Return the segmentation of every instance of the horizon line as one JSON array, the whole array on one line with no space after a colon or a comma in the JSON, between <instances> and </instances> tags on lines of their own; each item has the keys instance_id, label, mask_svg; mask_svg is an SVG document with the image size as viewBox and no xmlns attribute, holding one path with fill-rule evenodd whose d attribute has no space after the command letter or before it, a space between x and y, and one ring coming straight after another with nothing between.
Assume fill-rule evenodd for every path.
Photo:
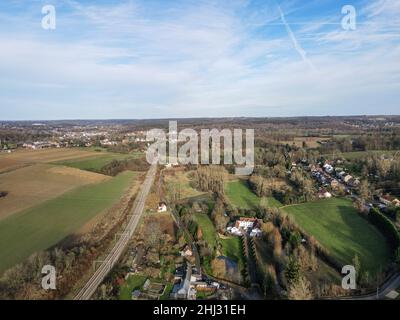
<instances>
[{"instance_id":1,"label":"horizon line","mask_svg":"<svg viewBox=\"0 0 400 320\"><path fill-rule=\"evenodd\" d=\"M210 117L181 117L159 118L97 118L70 118L48 119L12 119L4 120L0 119L0 122L43 122L66 121L135 121L158 120L178 120L201 119L263 119L282 119L305 118L329 118L360 117L400 117L400 114L354 114L352 115L308 115L286 116L232 116Z\"/></svg>"}]
</instances>

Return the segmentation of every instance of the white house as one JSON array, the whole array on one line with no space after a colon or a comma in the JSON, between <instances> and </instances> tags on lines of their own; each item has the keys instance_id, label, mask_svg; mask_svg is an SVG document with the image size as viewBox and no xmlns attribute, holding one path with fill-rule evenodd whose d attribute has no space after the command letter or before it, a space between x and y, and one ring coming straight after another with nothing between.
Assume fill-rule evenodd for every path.
<instances>
[{"instance_id":1,"label":"white house","mask_svg":"<svg viewBox=\"0 0 400 320\"><path fill-rule=\"evenodd\" d=\"M234 235L241 236L242 234L242 233L241 229L240 229L236 227L229 227L228 226L227 231L230 233Z\"/></svg>"},{"instance_id":2,"label":"white house","mask_svg":"<svg viewBox=\"0 0 400 320\"><path fill-rule=\"evenodd\" d=\"M319 195L319 199L320 197L321 199L325 198L327 199L332 197L332 194L330 192L324 191L320 191Z\"/></svg>"},{"instance_id":3,"label":"white house","mask_svg":"<svg viewBox=\"0 0 400 320\"><path fill-rule=\"evenodd\" d=\"M348 183L354 178L350 175L346 175L343 179L345 183Z\"/></svg>"},{"instance_id":4,"label":"white house","mask_svg":"<svg viewBox=\"0 0 400 320\"><path fill-rule=\"evenodd\" d=\"M167 206L164 202L160 202L158 207L157 212L161 213L162 212L166 212L167 210Z\"/></svg>"},{"instance_id":5,"label":"white house","mask_svg":"<svg viewBox=\"0 0 400 320\"><path fill-rule=\"evenodd\" d=\"M262 231L258 228L254 228L250 233L250 237L258 237L262 235Z\"/></svg>"},{"instance_id":6,"label":"white house","mask_svg":"<svg viewBox=\"0 0 400 320\"><path fill-rule=\"evenodd\" d=\"M334 169L330 164L325 164L323 167L326 172L330 174L331 173L335 170Z\"/></svg>"},{"instance_id":7,"label":"white house","mask_svg":"<svg viewBox=\"0 0 400 320\"><path fill-rule=\"evenodd\" d=\"M332 196L332 194L328 192L325 192L324 195L325 198L331 198Z\"/></svg>"},{"instance_id":8,"label":"white house","mask_svg":"<svg viewBox=\"0 0 400 320\"><path fill-rule=\"evenodd\" d=\"M243 218L243 217L236 221L235 226L238 229L245 229L245 230L253 228L254 225L257 220L254 218Z\"/></svg>"},{"instance_id":9,"label":"white house","mask_svg":"<svg viewBox=\"0 0 400 320\"><path fill-rule=\"evenodd\" d=\"M194 254L193 253L189 246L187 246L181 251L181 255L185 257L190 257Z\"/></svg>"},{"instance_id":10,"label":"white house","mask_svg":"<svg viewBox=\"0 0 400 320\"><path fill-rule=\"evenodd\" d=\"M337 175L338 177L343 178L345 175L346 177L346 172L342 170L343 171L340 171Z\"/></svg>"}]
</instances>

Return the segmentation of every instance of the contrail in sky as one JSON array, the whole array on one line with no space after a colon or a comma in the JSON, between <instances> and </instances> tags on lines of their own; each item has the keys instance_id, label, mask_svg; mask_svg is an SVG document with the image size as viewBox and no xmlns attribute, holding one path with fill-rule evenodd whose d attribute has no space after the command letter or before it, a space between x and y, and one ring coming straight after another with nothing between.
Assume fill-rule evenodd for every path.
<instances>
[{"instance_id":1,"label":"contrail in sky","mask_svg":"<svg viewBox=\"0 0 400 320\"><path fill-rule=\"evenodd\" d=\"M293 44L296 50L299 54L303 60L305 62L309 65L312 70L316 71L316 69L312 62L308 59L306 51L304 50L298 42L291 28L287 22L284 14L279 4L277 4L280 13L281 19Z\"/></svg>"}]
</instances>

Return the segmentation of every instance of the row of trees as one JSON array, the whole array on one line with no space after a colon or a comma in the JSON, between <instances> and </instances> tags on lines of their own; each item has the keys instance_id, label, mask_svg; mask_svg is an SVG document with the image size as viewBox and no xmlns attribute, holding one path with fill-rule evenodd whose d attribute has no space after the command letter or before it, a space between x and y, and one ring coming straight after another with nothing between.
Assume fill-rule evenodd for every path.
<instances>
[{"instance_id":1,"label":"row of trees","mask_svg":"<svg viewBox=\"0 0 400 320\"><path fill-rule=\"evenodd\" d=\"M202 191L209 191L214 192L218 194L224 194L224 184L227 177L227 173L224 167L220 166L201 166L195 171L194 178L194 187Z\"/></svg>"},{"instance_id":2,"label":"row of trees","mask_svg":"<svg viewBox=\"0 0 400 320\"><path fill-rule=\"evenodd\" d=\"M99 171L99 173L100 173L111 176L115 176L120 173L127 170L136 171L147 171L149 167L148 163L144 157L139 158L122 160L114 160L110 163L102 167Z\"/></svg>"},{"instance_id":3,"label":"row of trees","mask_svg":"<svg viewBox=\"0 0 400 320\"><path fill-rule=\"evenodd\" d=\"M28 258L25 262L16 265L5 272L0 279L0 299L48 299L61 296L67 293L71 284L61 280L63 278L67 278L71 276L76 277L80 276L80 272L77 270L81 267L77 264L77 260L90 254L90 250L85 246L78 246L68 250L64 250L57 248L50 251L44 251L35 253ZM42 273L42 268L46 265L51 265L56 268L57 282L57 291L49 293L41 289Z\"/></svg>"},{"instance_id":4,"label":"row of trees","mask_svg":"<svg viewBox=\"0 0 400 320\"><path fill-rule=\"evenodd\" d=\"M288 192L290 188L281 180L273 178L266 179L261 176L256 175L252 175L249 180L249 184L254 193L255 193L260 197L267 197L277 193L283 193Z\"/></svg>"},{"instance_id":5,"label":"row of trees","mask_svg":"<svg viewBox=\"0 0 400 320\"><path fill-rule=\"evenodd\" d=\"M382 234L386 236L390 244L395 250L400 247L400 235L395 226L392 222L375 208L372 208L369 212L368 214L368 218L370 222L376 226L382 233Z\"/></svg>"},{"instance_id":6,"label":"row of trees","mask_svg":"<svg viewBox=\"0 0 400 320\"><path fill-rule=\"evenodd\" d=\"M342 152L360 151L383 150L400 150L400 137L398 133L394 131L389 133L383 133L375 132L372 134L366 134L366 133L352 137L337 138L333 138L329 143L324 144L321 149L325 152L331 152L335 150Z\"/></svg>"}]
</instances>

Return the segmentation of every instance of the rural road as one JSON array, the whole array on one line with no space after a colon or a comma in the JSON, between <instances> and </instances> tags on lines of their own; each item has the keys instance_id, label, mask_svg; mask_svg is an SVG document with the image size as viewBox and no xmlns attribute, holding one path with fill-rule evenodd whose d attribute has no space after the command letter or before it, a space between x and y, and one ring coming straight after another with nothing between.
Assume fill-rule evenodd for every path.
<instances>
[{"instance_id":1,"label":"rural road","mask_svg":"<svg viewBox=\"0 0 400 320\"><path fill-rule=\"evenodd\" d=\"M393 275L388 279L386 281L379 289L378 294L377 296L377 293L373 293L361 295L346 296L338 297L328 297L321 299L324 300L378 300L387 299L386 295L393 290L397 290L400 286L400 273L397 273Z\"/></svg>"},{"instance_id":2,"label":"rural road","mask_svg":"<svg viewBox=\"0 0 400 320\"><path fill-rule=\"evenodd\" d=\"M132 207L132 215L124 231L107 256L89 280L75 297L74 300L89 300L96 290L113 267L116 264L127 245L135 230L142 215L147 197L148 194L154 181L155 175L157 171L157 164L153 164L147 173L145 179Z\"/></svg>"},{"instance_id":3,"label":"rural road","mask_svg":"<svg viewBox=\"0 0 400 320\"><path fill-rule=\"evenodd\" d=\"M397 274L388 279L386 283L381 286L378 293L378 298L376 293L367 295L350 297L347 299L356 300L369 300L386 299L386 295L393 290L395 290L400 287L400 274L397 273Z\"/></svg>"}]
</instances>

